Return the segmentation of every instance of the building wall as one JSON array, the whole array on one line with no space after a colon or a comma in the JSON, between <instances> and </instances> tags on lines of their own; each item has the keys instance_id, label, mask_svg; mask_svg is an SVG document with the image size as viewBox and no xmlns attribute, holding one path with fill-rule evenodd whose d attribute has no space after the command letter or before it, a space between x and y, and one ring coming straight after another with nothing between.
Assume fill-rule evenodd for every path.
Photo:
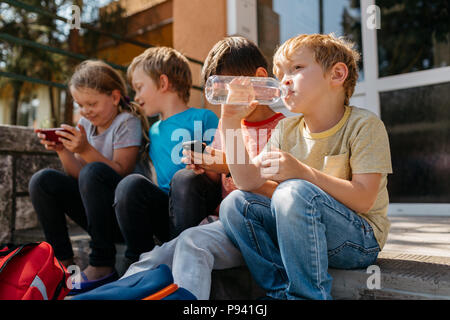
<instances>
[{"instance_id":1,"label":"building wall","mask_svg":"<svg viewBox=\"0 0 450 320\"><path fill-rule=\"evenodd\" d=\"M227 0L141 0L137 1L121 0L120 4L124 6L129 23L126 37L156 46L168 46L173 47L189 57L200 61L204 61L208 52L216 42L227 36ZM259 44L269 61L272 57L273 51L279 40L279 34L278 15L272 11L272 0L258 0ZM98 57L114 63L126 66L137 56L143 52L145 48L131 44L116 41L106 36L100 38ZM45 92L45 88L35 90L40 99L40 106L36 121L38 125L50 117L50 106L48 96ZM217 106L210 105L205 101L202 90L192 89L189 105L193 107L205 107L211 109L219 115L221 109ZM190 62L193 79L193 84L199 87L203 85L200 78L202 65L194 62ZM6 123L9 116L8 111L2 111L0 115L1 123ZM1 105L3 110L8 110L7 101L2 98Z\"/></svg>"},{"instance_id":2,"label":"building wall","mask_svg":"<svg viewBox=\"0 0 450 320\"><path fill-rule=\"evenodd\" d=\"M173 18L174 22L173 31L173 47L186 55L197 60L204 61L208 53L214 44L227 35L226 14L226 0L212 0L208 1L200 0L192 0L188 1L182 0L173 0ZM200 106L204 105L215 112L218 116L221 112L219 107L210 105L203 99L203 93L197 90L191 90L190 106ZM201 66L197 64L191 63L191 68L193 75L193 82L197 85L202 85L200 80Z\"/></svg>"},{"instance_id":3,"label":"building wall","mask_svg":"<svg viewBox=\"0 0 450 320\"><path fill-rule=\"evenodd\" d=\"M127 17L128 21L127 26L127 38L149 44L155 46L173 46L173 0L166 1L141 1L144 9L136 13L136 3L129 1L122 1L125 6L126 13L133 13ZM125 65L131 64L132 59L142 53L146 48L123 42L117 42L110 38L106 37L101 39L99 54L99 57L118 64ZM154 6L148 7L152 2Z\"/></svg>"}]
</instances>

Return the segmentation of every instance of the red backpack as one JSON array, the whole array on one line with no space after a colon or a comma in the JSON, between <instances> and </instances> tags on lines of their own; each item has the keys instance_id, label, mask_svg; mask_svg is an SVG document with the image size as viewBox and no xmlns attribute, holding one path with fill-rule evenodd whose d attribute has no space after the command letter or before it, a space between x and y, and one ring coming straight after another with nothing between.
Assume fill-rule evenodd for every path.
<instances>
[{"instance_id":1,"label":"red backpack","mask_svg":"<svg viewBox=\"0 0 450 320\"><path fill-rule=\"evenodd\" d=\"M52 246L46 242L38 242L15 246L0 246L0 300L59 300L64 298L70 290L67 286L66 282L70 275L62 264L55 258Z\"/></svg>"}]
</instances>

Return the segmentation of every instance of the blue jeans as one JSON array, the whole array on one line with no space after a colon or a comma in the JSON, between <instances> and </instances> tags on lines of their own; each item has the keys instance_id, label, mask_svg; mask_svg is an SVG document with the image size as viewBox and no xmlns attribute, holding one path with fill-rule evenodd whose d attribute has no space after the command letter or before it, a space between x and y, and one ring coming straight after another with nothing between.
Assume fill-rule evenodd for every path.
<instances>
[{"instance_id":1,"label":"blue jeans","mask_svg":"<svg viewBox=\"0 0 450 320\"><path fill-rule=\"evenodd\" d=\"M304 180L287 180L279 185L271 199L263 196L244 191L236 190L223 200L220 209L220 218L230 239L240 250L253 276L260 286L266 290L268 295L277 299L331 299L331 290L332 278L328 272L328 267L344 269L364 268L374 263L380 250L372 229L367 221L316 186Z\"/></svg>"}]
</instances>

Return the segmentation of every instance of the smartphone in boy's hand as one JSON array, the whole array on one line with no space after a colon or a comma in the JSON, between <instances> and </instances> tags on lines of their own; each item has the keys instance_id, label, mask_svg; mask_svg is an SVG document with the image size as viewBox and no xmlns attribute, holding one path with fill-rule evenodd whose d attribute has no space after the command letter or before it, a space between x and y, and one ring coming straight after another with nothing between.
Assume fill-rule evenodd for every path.
<instances>
[{"instance_id":1,"label":"smartphone in boy's hand","mask_svg":"<svg viewBox=\"0 0 450 320\"><path fill-rule=\"evenodd\" d=\"M204 143L198 140L195 140L191 141L183 142L182 145L183 149L187 151L191 151L199 153L203 153L206 147L206 143Z\"/></svg>"},{"instance_id":2,"label":"smartphone in boy's hand","mask_svg":"<svg viewBox=\"0 0 450 320\"><path fill-rule=\"evenodd\" d=\"M51 141L57 143L57 144L61 144L60 140L59 142L59 137L61 137L56 134L56 131L63 131L69 133L71 133L70 132L62 128L52 128L48 129L37 129L36 132L39 133L44 134L45 136L45 140Z\"/></svg>"}]
</instances>

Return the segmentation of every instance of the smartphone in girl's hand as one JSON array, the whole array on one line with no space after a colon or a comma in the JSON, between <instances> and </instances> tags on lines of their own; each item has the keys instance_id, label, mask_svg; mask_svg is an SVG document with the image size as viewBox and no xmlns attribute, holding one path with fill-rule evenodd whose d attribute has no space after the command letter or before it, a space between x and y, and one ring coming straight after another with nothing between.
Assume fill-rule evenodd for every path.
<instances>
[{"instance_id":1,"label":"smartphone in girl's hand","mask_svg":"<svg viewBox=\"0 0 450 320\"><path fill-rule=\"evenodd\" d=\"M70 132L62 128L52 128L48 129L37 129L36 132L41 133L45 135L45 140L51 141L57 143L61 143L59 140L60 135L59 137L56 133L56 131L63 131L69 133L71 133Z\"/></svg>"}]
</instances>

